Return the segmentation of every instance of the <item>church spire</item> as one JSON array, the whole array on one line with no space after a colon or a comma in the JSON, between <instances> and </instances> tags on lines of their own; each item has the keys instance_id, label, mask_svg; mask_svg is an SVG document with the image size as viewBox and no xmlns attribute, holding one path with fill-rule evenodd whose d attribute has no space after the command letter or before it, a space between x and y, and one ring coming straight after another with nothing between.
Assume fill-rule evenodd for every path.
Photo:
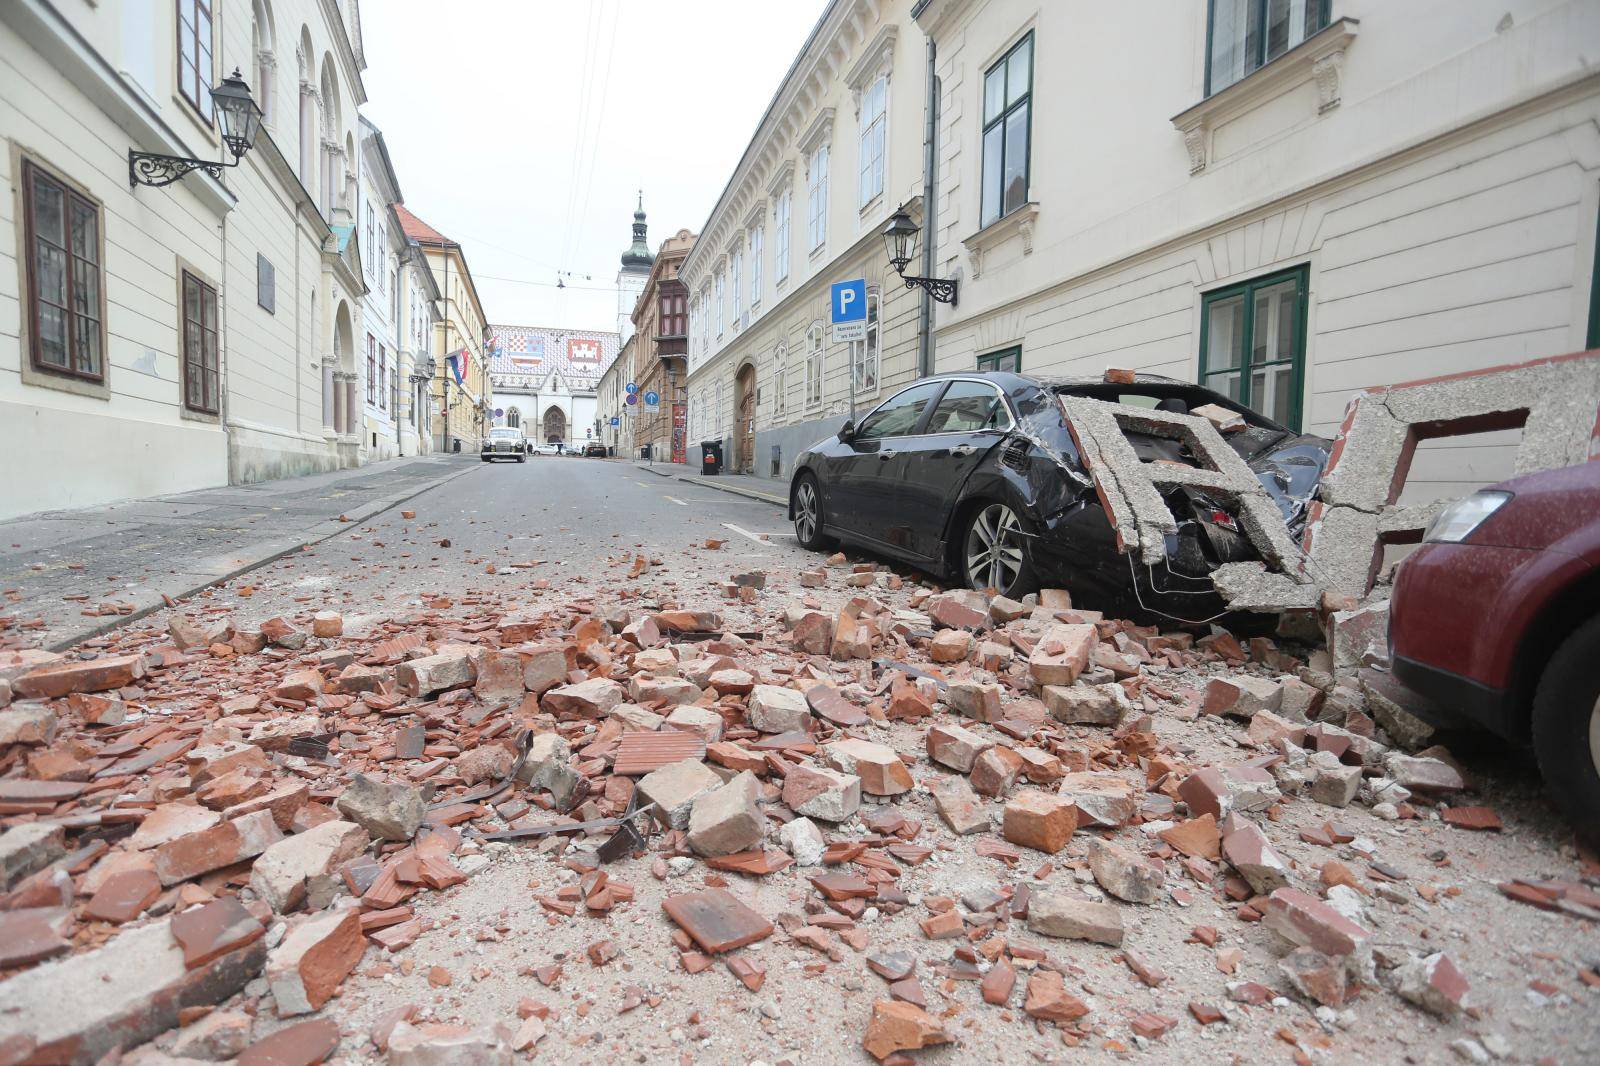
<instances>
[{"instance_id":1,"label":"church spire","mask_svg":"<svg viewBox=\"0 0 1600 1066\"><path fill-rule=\"evenodd\" d=\"M653 264L654 258L649 249L646 237L647 233L646 217L642 203L642 188L639 192L638 206L633 216L632 233L632 244L621 258L622 270L626 272L648 273Z\"/></svg>"}]
</instances>

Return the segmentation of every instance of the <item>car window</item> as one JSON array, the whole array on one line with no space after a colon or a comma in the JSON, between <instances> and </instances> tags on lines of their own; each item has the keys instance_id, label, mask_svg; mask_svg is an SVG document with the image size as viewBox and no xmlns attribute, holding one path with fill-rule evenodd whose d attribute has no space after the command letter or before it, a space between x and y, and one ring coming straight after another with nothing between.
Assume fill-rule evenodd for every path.
<instances>
[{"instance_id":1,"label":"car window","mask_svg":"<svg viewBox=\"0 0 1600 1066\"><path fill-rule=\"evenodd\" d=\"M970 432L1007 427L1010 420L1001 393L993 386L983 382L957 381L952 383L938 403L925 433Z\"/></svg>"},{"instance_id":2,"label":"car window","mask_svg":"<svg viewBox=\"0 0 1600 1066\"><path fill-rule=\"evenodd\" d=\"M943 382L928 382L908 389L887 401L864 419L854 435L854 440L868 440L907 435L913 431L927 405L934 398Z\"/></svg>"}]
</instances>

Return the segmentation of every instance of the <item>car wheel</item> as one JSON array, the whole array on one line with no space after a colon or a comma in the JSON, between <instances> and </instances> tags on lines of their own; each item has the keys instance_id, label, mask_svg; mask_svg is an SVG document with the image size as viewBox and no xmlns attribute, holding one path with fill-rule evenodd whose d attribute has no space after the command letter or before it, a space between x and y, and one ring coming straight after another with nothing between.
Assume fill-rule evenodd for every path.
<instances>
[{"instance_id":1,"label":"car wheel","mask_svg":"<svg viewBox=\"0 0 1600 1066\"><path fill-rule=\"evenodd\" d=\"M486 456L481 456L481 460L486 463L488 463L492 461L489 456L485 455Z\"/></svg>"},{"instance_id":2,"label":"car wheel","mask_svg":"<svg viewBox=\"0 0 1600 1066\"><path fill-rule=\"evenodd\" d=\"M971 516L965 528L961 551L962 572L968 587L981 591L993 588L1000 595L1018 599L1035 589L1036 581L1024 551L1025 531L1020 517L1006 503L990 502L979 507Z\"/></svg>"},{"instance_id":3,"label":"car wheel","mask_svg":"<svg viewBox=\"0 0 1600 1066\"><path fill-rule=\"evenodd\" d=\"M1600 847L1600 672L1593 667L1600 655L1600 616L1581 626L1558 647L1546 667L1535 692L1532 713L1533 747L1548 789L1587 844Z\"/></svg>"},{"instance_id":4,"label":"car wheel","mask_svg":"<svg viewBox=\"0 0 1600 1066\"><path fill-rule=\"evenodd\" d=\"M525 462L525 456L519 456L515 459L519 464Z\"/></svg>"},{"instance_id":5,"label":"car wheel","mask_svg":"<svg viewBox=\"0 0 1600 1066\"><path fill-rule=\"evenodd\" d=\"M802 548L813 551L824 550L832 546L832 539L822 535L823 514L820 490L817 480L811 473L805 473L799 480L795 488L794 524L797 541Z\"/></svg>"}]
</instances>

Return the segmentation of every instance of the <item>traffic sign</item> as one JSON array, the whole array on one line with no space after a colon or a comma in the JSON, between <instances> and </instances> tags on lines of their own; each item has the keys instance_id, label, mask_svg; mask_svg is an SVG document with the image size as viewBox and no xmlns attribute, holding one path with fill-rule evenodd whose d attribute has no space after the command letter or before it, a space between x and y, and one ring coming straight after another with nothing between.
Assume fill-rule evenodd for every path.
<instances>
[{"instance_id":1,"label":"traffic sign","mask_svg":"<svg viewBox=\"0 0 1600 1066\"><path fill-rule=\"evenodd\" d=\"M867 300L866 281L860 278L832 284L830 291L830 319L832 326L832 339L834 343L864 341L866 337Z\"/></svg>"},{"instance_id":2,"label":"traffic sign","mask_svg":"<svg viewBox=\"0 0 1600 1066\"><path fill-rule=\"evenodd\" d=\"M654 391L649 391L644 393L643 402L644 408L649 411L659 411L660 401L659 394Z\"/></svg>"},{"instance_id":3,"label":"traffic sign","mask_svg":"<svg viewBox=\"0 0 1600 1066\"><path fill-rule=\"evenodd\" d=\"M637 384L633 382L630 382L625 385L625 392L631 395L638 392L638 388Z\"/></svg>"},{"instance_id":4,"label":"traffic sign","mask_svg":"<svg viewBox=\"0 0 1600 1066\"><path fill-rule=\"evenodd\" d=\"M612 416L610 419L610 426L616 427L620 425L620 416Z\"/></svg>"},{"instance_id":5,"label":"traffic sign","mask_svg":"<svg viewBox=\"0 0 1600 1066\"><path fill-rule=\"evenodd\" d=\"M630 393L625 398L625 403L630 406L635 405L640 401L637 393Z\"/></svg>"}]
</instances>

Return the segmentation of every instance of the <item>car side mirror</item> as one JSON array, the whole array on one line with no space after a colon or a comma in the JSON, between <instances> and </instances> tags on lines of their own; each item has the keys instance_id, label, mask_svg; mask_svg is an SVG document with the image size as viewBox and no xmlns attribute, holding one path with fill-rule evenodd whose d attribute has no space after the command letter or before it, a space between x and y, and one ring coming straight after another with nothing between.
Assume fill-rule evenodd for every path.
<instances>
[{"instance_id":1,"label":"car side mirror","mask_svg":"<svg viewBox=\"0 0 1600 1066\"><path fill-rule=\"evenodd\" d=\"M845 423L840 428L837 435L841 442L845 443L849 443L854 435L856 427L853 420L847 419Z\"/></svg>"}]
</instances>

